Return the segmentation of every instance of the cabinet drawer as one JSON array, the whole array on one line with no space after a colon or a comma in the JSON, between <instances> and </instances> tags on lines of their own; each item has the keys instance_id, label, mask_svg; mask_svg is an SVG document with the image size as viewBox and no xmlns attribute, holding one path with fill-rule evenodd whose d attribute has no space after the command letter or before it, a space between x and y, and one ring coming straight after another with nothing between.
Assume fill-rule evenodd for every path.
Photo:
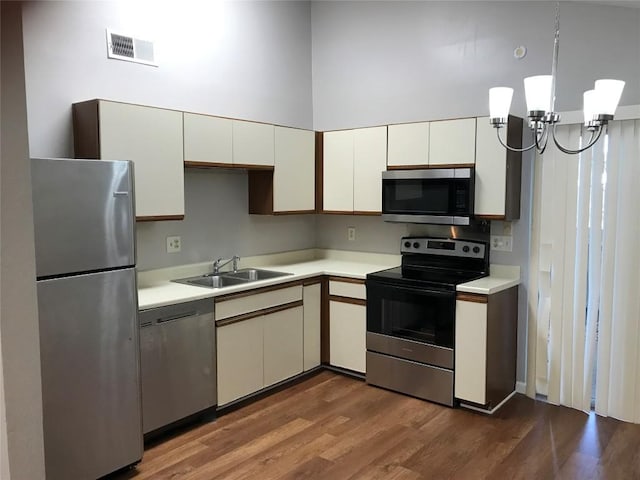
<instances>
[{"instance_id":1,"label":"cabinet drawer","mask_svg":"<svg viewBox=\"0 0 640 480\"><path fill-rule=\"evenodd\" d=\"M337 280L331 280L329 283L329 294L332 295L359 299L366 300L366 291L365 284L361 283L345 282Z\"/></svg>"},{"instance_id":2,"label":"cabinet drawer","mask_svg":"<svg viewBox=\"0 0 640 480\"><path fill-rule=\"evenodd\" d=\"M215 309L215 317L216 321L261 310L268 308L302 300L302 284L262 293L248 294L249 295L228 299L216 300Z\"/></svg>"}]
</instances>

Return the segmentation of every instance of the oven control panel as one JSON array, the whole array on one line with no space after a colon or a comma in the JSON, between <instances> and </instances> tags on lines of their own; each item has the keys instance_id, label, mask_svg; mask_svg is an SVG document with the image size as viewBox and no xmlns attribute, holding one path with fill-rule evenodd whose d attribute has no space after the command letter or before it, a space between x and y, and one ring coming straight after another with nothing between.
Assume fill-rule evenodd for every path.
<instances>
[{"instance_id":1,"label":"oven control panel","mask_svg":"<svg viewBox=\"0 0 640 480\"><path fill-rule=\"evenodd\" d=\"M484 258L487 245L487 243L468 240L448 239L423 237L403 237L401 243L401 253L425 254L449 256L473 258Z\"/></svg>"}]
</instances>

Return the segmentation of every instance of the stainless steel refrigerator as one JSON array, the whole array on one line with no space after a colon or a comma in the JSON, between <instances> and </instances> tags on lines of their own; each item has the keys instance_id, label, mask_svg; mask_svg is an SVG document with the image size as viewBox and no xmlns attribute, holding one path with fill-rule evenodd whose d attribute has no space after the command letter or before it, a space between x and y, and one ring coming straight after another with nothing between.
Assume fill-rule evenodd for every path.
<instances>
[{"instance_id":1,"label":"stainless steel refrigerator","mask_svg":"<svg viewBox=\"0 0 640 480\"><path fill-rule=\"evenodd\" d=\"M53 159L32 159L31 163L43 398L43 421L46 475L48 480L93 479L138 462L142 458L143 446L141 411L140 363L135 260L135 228L133 163L126 161Z\"/></svg>"}]
</instances>

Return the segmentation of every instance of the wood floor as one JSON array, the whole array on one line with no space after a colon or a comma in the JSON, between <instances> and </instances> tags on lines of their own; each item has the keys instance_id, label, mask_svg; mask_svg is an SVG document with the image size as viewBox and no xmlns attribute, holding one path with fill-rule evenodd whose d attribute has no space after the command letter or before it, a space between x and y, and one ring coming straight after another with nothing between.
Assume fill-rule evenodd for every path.
<instances>
[{"instance_id":1,"label":"wood floor","mask_svg":"<svg viewBox=\"0 0 640 480\"><path fill-rule=\"evenodd\" d=\"M299 384L220 417L214 422L198 425L149 447L137 468L115 478L191 480L232 479L420 479L640 479L640 426L585 414L568 408L552 406L517 395L495 415L490 417L461 409L450 409L367 385L363 382L324 370Z\"/></svg>"}]
</instances>

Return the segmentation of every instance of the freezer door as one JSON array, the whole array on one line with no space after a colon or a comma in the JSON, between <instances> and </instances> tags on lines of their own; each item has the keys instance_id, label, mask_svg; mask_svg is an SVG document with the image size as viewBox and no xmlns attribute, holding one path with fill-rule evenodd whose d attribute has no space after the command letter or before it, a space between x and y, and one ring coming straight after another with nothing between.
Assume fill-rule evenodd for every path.
<instances>
[{"instance_id":1,"label":"freezer door","mask_svg":"<svg viewBox=\"0 0 640 480\"><path fill-rule=\"evenodd\" d=\"M43 407L43 423L46 475L48 480L60 480L97 478L140 460L143 450L139 350L139 332L137 320L137 298L134 268L114 271L37 281L40 331Z\"/></svg>"},{"instance_id":2,"label":"freezer door","mask_svg":"<svg viewBox=\"0 0 640 480\"><path fill-rule=\"evenodd\" d=\"M81 272L87 272L135 264L135 223L132 162L126 161L52 159L32 159L31 166L37 277L44 277Z\"/></svg>"}]
</instances>

